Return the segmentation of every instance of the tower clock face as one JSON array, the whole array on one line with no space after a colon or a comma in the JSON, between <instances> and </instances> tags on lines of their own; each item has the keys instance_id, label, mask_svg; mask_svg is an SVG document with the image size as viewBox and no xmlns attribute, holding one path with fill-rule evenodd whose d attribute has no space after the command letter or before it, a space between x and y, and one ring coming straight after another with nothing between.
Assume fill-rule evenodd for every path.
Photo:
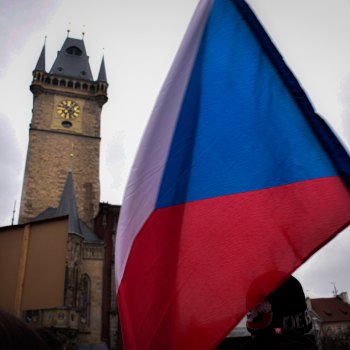
<instances>
[{"instance_id":1,"label":"tower clock face","mask_svg":"<svg viewBox=\"0 0 350 350\"><path fill-rule=\"evenodd\" d=\"M80 113L80 108L78 104L74 101L70 100L64 100L57 104L57 113L61 118L69 120L70 119L74 119L78 117Z\"/></svg>"}]
</instances>

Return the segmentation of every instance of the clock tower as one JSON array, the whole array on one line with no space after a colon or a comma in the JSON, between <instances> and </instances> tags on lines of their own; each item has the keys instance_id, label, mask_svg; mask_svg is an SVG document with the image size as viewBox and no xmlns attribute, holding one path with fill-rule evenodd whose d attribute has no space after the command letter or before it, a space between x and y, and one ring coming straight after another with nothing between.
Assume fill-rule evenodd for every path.
<instances>
[{"instance_id":1,"label":"clock tower","mask_svg":"<svg viewBox=\"0 0 350 350\"><path fill-rule=\"evenodd\" d=\"M100 135L100 120L102 108L107 101L107 90L108 86L103 57L97 80L93 79L83 39L81 40L67 37L50 71L46 73L45 64L45 44L33 73L33 78L30 88L33 94L33 103L32 118L29 130L29 139L19 218L20 223L27 223L48 208L58 206L67 175L67 171L71 168L74 176L76 197L79 216L91 229L99 208L100 194L99 171Z\"/></svg>"}]
</instances>

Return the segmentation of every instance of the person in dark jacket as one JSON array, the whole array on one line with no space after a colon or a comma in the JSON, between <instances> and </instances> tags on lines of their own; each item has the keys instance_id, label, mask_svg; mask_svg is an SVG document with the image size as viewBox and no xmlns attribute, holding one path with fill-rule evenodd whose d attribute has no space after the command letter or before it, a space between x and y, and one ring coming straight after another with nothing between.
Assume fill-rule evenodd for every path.
<instances>
[{"instance_id":1,"label":"person in dark jacket","mask_svg":"<svg viewBox=\"0 0 350 350\"><path fill-rule=\"evenodd\" d=\"M247 321L246 326L252 337L249 341L242 346L241 350L262 350L266 349L273 350L318 350L317 345L305 334L310 331L312 327L312 321L308 311L303 290L299 281L291 275L287 280L258 305L247 314Z\"/></svg>"}]
</instances>

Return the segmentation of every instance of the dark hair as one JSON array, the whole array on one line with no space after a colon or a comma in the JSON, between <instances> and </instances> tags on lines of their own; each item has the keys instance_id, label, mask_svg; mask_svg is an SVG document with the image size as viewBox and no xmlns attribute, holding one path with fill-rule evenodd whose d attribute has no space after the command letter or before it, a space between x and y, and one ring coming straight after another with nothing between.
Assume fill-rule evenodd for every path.
<instances>
[{"instance_id":1,"label":"dark hair","mask_svg":"<svg viewBox=\"0 0 350 350\"><path fill-rule=\"evenodd\" d=\"M6 312L0 310L0 349L3 350L47 350L49 349L41 338L34 329L29 326L24 322L18 318Z\"/></svg>"},{"instance_id":2,"label":"dark hair","mask_svg":"<svg viewBox=\"0 0 350 350\"><path fill-rule=\"evenodd\" d=\"M39 328L38 327L37 332L47 345L48 346L50 350L61 350L65 347L63 345L63 340L53 331L51 329L43 328Z\"/></svg>"}]
</instances>

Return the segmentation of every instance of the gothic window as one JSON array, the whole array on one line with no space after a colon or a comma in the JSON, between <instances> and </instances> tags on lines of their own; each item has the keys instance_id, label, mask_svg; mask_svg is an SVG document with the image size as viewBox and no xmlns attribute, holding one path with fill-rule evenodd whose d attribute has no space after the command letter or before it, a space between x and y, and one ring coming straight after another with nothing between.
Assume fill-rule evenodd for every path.
<instances>
[{"instance_id":1,"label":"gothic window","mask_svg":"<svg viewBox=\"0 0 350 350\"><path fill-rule=\"evenodd\" d=\"M78 266L75 264L73 271L73 305L75 308L77 304L78 290L78 275L79 273Z\"/></svg>"},{"instance_id":2,"label":"gothic window","mask_svg":"<svg viewBox=\"0 0 350 350\"><path fill-rule=\"evenodd\" d=\"M80 312L81 317L80 319L81 323L86 325L89 323L90 303L90 289L91 285L89 276L86 274L84 274L81 279L81 305L80 309L81 313Z\"/></svg>"}]
</instances>

